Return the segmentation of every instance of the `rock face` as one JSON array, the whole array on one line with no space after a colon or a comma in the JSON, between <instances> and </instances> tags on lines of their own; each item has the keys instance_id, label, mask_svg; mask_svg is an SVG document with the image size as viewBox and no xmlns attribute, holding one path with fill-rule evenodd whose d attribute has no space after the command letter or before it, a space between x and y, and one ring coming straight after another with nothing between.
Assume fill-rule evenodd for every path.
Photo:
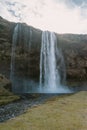
<instances>
[{"instance_id":1,"label":"rock face","mask_svg":"<svg viewBox=\"0 0 87 130\"><path fill-rule=\"evenodd\" d=\"M87 79L87 35L83 35L67 34L62 34L64 35L60 35L58 36L59 44L59 45L62 49L63 55L64 53L66 67L67 79L73 80L76 81L76 80L78 81L82 81Z\"/></svg>"},{"instance_id":2,"label":"rock face","mask_svg":"<svg viewBox=\"0 0 87 130\"><path fill-rule=\"evenodd\" d=\"M0 74L0 87L2 87L10 91L12 90L11 85L10 79L9 81L5 76L4 76Z\"/></svg>"},{"instance_id":3,"label":"rock face","mask_svg":"<svg viewBox=\"0 0 87 130\"><path fill-rule=\"evenodd\" d=\"M15 59L16 70L17 75L26 76L26 77L28 76L33 79L38 80L39 80L39 71L40 55L41 41L41 37L42 31L38 29L36 29L23 23L22 25L21 23L21 34L19 31L18 36L17 45ZM65 61L66 68L67 80L73 80L82 81L87 79L87 35L63 34L56 34L57 38L57 42L58 46L61 50L63 54ZM1 73L9 77L10 73L11 54L12 46L12 40L14 29L16 25L16 23L9 22L4 19L0 17L0 73ZM25 35L27 35L28 34L29 42L31 43L27 43L27 46L25 46L26 38L25 40ZM31 37L29 30L31 29L32 35L31 33ZM27 31L28 33L26 33L26 29Z\"/></svg>"},{"instance_id":4,"label":"rock face","mask_svg":"<svg viewBox=\"0 0 87 130\"><path fill-rule=\"evenodd\" d=\"M9 22L1 17L0 18L0 72L6 75L7 77L9 75L10 69L10 60L11 50L12 40L13 30L15 23L13 23Z\"/></svg>"}]
</instances>

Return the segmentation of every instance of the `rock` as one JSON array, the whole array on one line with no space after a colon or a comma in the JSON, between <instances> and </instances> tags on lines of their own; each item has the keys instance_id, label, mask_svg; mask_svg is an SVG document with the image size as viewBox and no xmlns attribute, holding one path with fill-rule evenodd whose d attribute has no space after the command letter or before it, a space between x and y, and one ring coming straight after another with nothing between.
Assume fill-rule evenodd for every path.
<instances>
[{"instance_id":1,"label":"rock","mask_svg":"<svg viewBox=\"0 0 87 130\"><path fill-rule=\"evenodd\" d=\"M77 81L82 81L83 79L86 80L86 77L83 76L86 76L86 72L85 69L81 69L81 70L78 68L74 69L76 68L73 69L68 69L67 74L67 78L69 79L73 79L74 81L79 80Z\"/></svg>"},{"instance_id":2,"label":"rock","mask_svg":"<svg viewBox=\"0 0 87 130\"><path fill-rule=\"evenodd\" d=\"M68 79L78 81L84 80L83 81L87 79L87 36L86 34L82 35L78 34L80 35L74 34L62 34L58 36L57 35L59 42L59 46L62 50L65 60L66 70L67 80L70 80Z\"/></svg>"},{"instance_id":3,"label":"rock","mask_svg":"<svg viewBox=\"0 0 87 130\"><path fill-rule=\"evenodd\" d=\"M12 39L13 31L15 29L13 29L15 25L15 23L10 22L6 20L1 17L0 18L0 73L1 73L9 78L10 72L10 68L11 54Z\"/></svg>"},{"instance_id":4,"label":"rock","mask_svg":"<svg viewBox=\"0 0 87 130\"><path fill-rule=\"evenodd\" d=\"M12 90L11 83L11 81L6 78L6 77L1 74L0 75L0 87L4 87L6 89L10 91Z\"/></svg>"}]
</instances>

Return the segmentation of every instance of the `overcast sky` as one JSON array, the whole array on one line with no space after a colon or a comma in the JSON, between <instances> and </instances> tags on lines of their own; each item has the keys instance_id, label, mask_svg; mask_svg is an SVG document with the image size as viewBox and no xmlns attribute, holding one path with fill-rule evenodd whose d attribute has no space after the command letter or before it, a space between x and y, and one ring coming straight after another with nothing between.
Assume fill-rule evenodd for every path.
<instances>
[{"instance_id":1,"label":"overcast sky","mask_svg":"<svg viewBox=\"0 0 87 130\"><path fill-rule=\"evenodd\" d=\"M9 20L12 21L18 22L18 21L22 22L26 22L28 24L33 26L37 28L39 28L43 30L47 30L54 31L58 33L87 33L87 0L0 0L0 16Z\"/></svg>"}]
</instances>

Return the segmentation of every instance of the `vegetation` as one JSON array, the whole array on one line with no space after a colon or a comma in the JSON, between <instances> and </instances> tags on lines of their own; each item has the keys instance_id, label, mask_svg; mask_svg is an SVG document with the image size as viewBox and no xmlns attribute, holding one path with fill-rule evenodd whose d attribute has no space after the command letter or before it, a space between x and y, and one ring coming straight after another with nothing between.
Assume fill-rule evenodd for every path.
<instances>
[{"instance_id":1,"label":"vegetation","mask_svg":"<svg viewBox=\"0 0 87 130\"><path fill-rule=\"evenodd\" d=\"M0 124L0 130L35 130L87 130L87 96L87 92L78 92L80 93L70 95L58 96L55 97L51 99L45 103L41 105L36 106L28 110L27 112L20 116L6 122Z\"/></svg>"},{"instance_id":2,"label":"vegetation","mask_svg":"<svg viewBox=\"0 0 87 130\"><path fill-rule=\"evenodd\" d=\"M4 105L14 101L20 99L20 98L7 90L3 87L0 87L0 105Z\"/></svg>"}]
</instances>

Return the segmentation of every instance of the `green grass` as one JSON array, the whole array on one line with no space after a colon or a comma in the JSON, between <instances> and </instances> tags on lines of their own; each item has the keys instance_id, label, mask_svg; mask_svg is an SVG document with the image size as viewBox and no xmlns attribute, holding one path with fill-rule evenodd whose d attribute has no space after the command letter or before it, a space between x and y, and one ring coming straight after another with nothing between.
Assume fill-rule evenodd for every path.
<instances>
[{"instance_id":1,"label":"green grass","mask_svg":"<svg viewBox=\"0 0 87 130\"><path fill-rule=\"evenodd\" d=\"M20 99L20 97L15 95L7 90L3 87L0 87L0 105L4 105L14 101Z\"/></svg>"},{"instance_id":2,"label":"green grass","mask_svg":"<svg viewBox=\"0 0 87 130\"><path fill-rule=\"evenodd\" d=\"M71 95L56 97L51 99L45 103L41 105L36 106L30 109L24 114L23 114L20 116L10 120L4 123L1 123L0 126L0 130L87 130L87 92L79 92L79 93Z\"/></svg>"}]
</instances>

